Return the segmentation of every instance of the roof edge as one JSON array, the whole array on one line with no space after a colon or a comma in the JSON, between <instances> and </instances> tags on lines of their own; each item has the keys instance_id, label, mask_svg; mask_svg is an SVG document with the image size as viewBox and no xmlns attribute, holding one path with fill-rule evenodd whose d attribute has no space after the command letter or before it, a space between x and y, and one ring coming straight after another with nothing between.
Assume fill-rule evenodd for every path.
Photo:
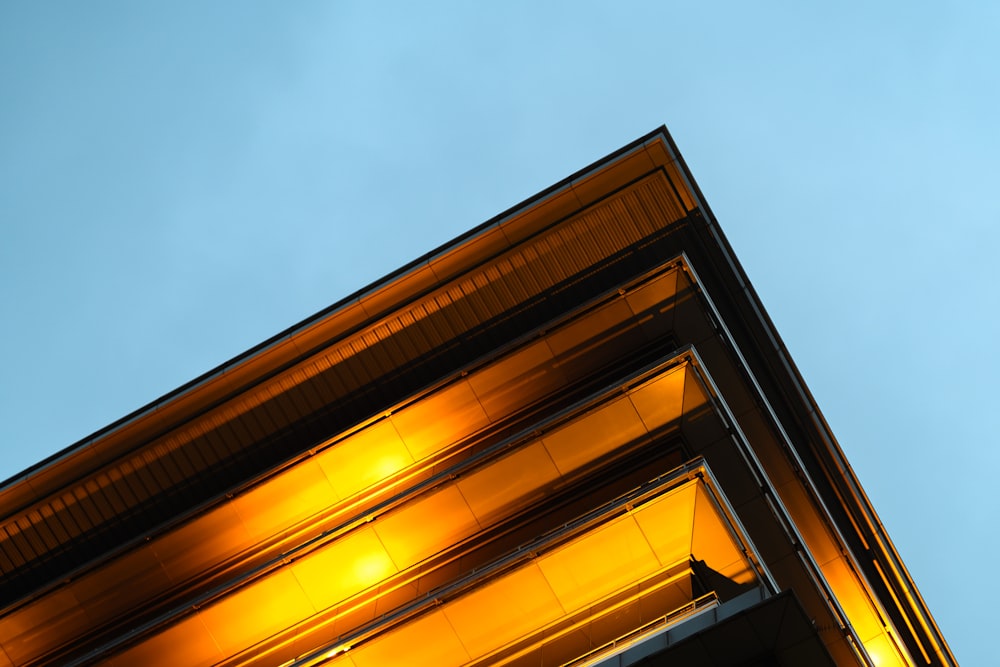
<instances>
[{"instance_id":1,"label":"roof edge","mask_svg":"<svg viewBox=\"0 0 1000 667\"><path fill-rule=\"evenodd\" d=\"M576 182L614 164L623 156L659 141L666 147L672 160L677 160L678 154L674 143L665 125L661 126L601 158L448 241L285 329L118 419L0 482L0 496L45 470L92 446L98 445L102 440L150 416L174 402L181 400L240 366L291 340L305 331L354 305L366 296L385 288L436 258L526 211L572 186ZM365 324L361 322L353 331Z\"/></svg>"}]
</instances>

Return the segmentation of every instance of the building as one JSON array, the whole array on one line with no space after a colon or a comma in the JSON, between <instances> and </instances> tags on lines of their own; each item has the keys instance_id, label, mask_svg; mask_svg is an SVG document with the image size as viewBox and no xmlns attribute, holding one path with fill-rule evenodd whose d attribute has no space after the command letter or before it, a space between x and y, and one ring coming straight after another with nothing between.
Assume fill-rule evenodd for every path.
<instances>
[{"instance_id":1,"label":"building","mask_svg":"<svg viewBox=\"0 0 1000 667\"><path fill-rule=\"evenodd\" d=\"M945 665L953 657L666 130L661 128L11 480L0 487L0 664L6 665L478 665Z\"/></svg>"}]
</instances>

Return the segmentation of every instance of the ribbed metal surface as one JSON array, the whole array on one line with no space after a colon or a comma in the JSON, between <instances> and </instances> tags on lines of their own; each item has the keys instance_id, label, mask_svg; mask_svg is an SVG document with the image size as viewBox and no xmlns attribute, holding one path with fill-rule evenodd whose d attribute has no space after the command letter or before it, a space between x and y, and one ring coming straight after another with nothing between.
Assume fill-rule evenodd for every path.
<instances>
[{"instance_id":1,"label":"ribbed metal surface","mask_svg":"<svg viewBox=\"0 0 1000 667\"><path fill-rule=\"evenodd\" d=\"M6 614L0 623L23 629L39 609L52 609L56 597L63 596L61 616L77 618L71 626L62 623L48 628L43 639L20 643L29 631L1 641L6 649L20 656L37 656L43 662L86 652L86 648L154 616L167 605L181 611L188 610L201 593L223 581L236 582L257 564L287 553L298 544L343 522L343 516L329 509L318 515L309 514L307 533L300 524L286 536L274 532L295 523L306 506L295 494L310 485L303 476L295 476L301 483L282 485L266 504L281 523L269 531L255 530L252 535L240 529L250 519L259 528L267 523L252 507L253 499L289 473L322 466L335 481L341 473L340 468L359 456L355 437L383 426L412 451L418 448L428 425L439 433L440 443L468 432L470 420L457 418L455 396L470 398L472 411L485 416L490 425L472 436L466 446L459 439L422 462L427 471L474 454L525 422L537 424L537 402L544 400L548 409L555 412L611 382L617 395L622 374L646 367L676 347L662 329L672 320L670 304L687 294L687 290L676 291L684 272L674 263L669 269L630 284L624 297L615 290L523 341L492 360L451 378L449 382L360 430L251 489L227 500L165 535L158 536L121 557L103 560L100 566L46 594L41 600ZM122 593L95 599L93 593L142 580L142 604ZM355 484L345 486L333 481L337 499L349 499ZM661 322L657 330L638 328L637 322ZM364 507L374 506L380 496L367 493ZM88 635L91 643L74 644L71 639ZM451 413L443 431L439 416ZM365 448L374 459L384 450ZM587 496L593 497L593 486L587 486ZM379 445L370 436L364 443Z\"/></svg>"},{"instance_id":2,"label":"ribbed metal surface","mask_svg":"<svg viewBox=\"0 0 1000 667\"><path fill-rule=\"evenodd\" d=\"M886 581L883 550L856 547L856 541L880 547L884 534L863 524L866 499L836 493L856 481L839 464L838 452L799 379L709 212L694 209L692 187L679 186L686 172L667 137L620 154L600 179L576 175L499 222L490 222L345 301L52 459L3 490L8 517L0 521L0 585L3 653L12 664L86 664L118 652L123 664L177 664L198 653L198 664L286 661L378 616L387 618L421 594L440 627L432 633L402 626L399 656L411 655L427 636L456 638L471 654L468 619L494 619L502 602L439 596L466 567L476 574L500 545L481 531L499 530L514 548L543 527L535 508L499 491L530 480L519 499L539 498L549 527L574 520L608 483L633 485L659 466L671 421L656 422L656 415L676 409L676 400L652 390L619 395L526 446L504 440L512 432L538 436L537 418L568 413L574 398L615 379L672 339L690 343L695 366L703 358L720 372L667 394L684 398L699 387L713 399L685 412L675 445L703 454L720 476L725 514L763 542L761 566L768 582L792 582L808 619L834 631L820 637L839 665L889 650L904 665L900 639L912 650L923 641L892 587L911 582L894 570ZM619 543L642 544L636 535L596 547L574 587L563 582L571 564L551 568L555 578L539 588L569 597L619 576L603 569ZM386 579L344 607L350 557L372 551L406 578L407 594ZM682 252L686 255L673 279L695 276L687 256L707 272L704 287L642 294L636 278ZM337 659L373 667L402 661L381 658L374 640ZM562 478L583 455L596 467L579 479ZM498 453L480 469L466 466L483 453ZM243 613L262 608L269 612L244 624ZM418 480L441 482L424 497ZM649 525L670 526L675 517L662 514ZM722 538L706 535L691 554ZM573 656L590 647L577 637ZM396 627L371 628L389 638Z\"/></svg>"},{"instance_id":3,"label":"ribbed metal surface","mask_svg":"<svg viewBox=\"0 0 1000 667\"><path fill-rule=\"evenodd\" d=\"M143 446L135 455L118 460L62 492L6 518L0 528L0 604L7 605L44 583L56 579L162 523L263 472L460 367L470 363L493 348L544 324L549 318L657 265L670 252L669 227L686 213L665 178L659 172L556 227L538 235L454 281L435 290L240 397Z\"/></svg>"}]
</instances>

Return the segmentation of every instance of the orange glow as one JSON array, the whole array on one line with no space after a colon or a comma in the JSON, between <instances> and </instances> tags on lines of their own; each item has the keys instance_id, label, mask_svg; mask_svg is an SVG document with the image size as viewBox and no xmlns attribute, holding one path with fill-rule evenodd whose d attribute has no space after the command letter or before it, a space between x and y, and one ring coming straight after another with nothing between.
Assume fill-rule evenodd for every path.
<instances>
[{"instance_id":1,"label":"orange glow","mask_svg":"<svg viewBox=\"0 0 1000 667\"><path fill-rule=\"evenodd\" d=\"M199 614L194 613L165 631L154 636L131 648L121 655L114 658L112 664L116 666L123 665L140 665L144 667L177 667L178 664L194 665L211 665L225 658Z\"/></svg>"},{"instance_id":2,"label":"orange glow","mask_svg":"<svg viewBox=\"0 0 1000 667\"><path fill-rule=\"evenodd\" d=\"M462 380L392 415L390 419L414 460L420 460L437 453L446 446L454 443L462 437L475 432L488 425L490 421L472 388L466 380Z\"/></svg>"},{"instance_id":3,"label":"orange glow","mask_svg":"<svg viewBox=\"0 0 1000 667\"><path fill-rule=\"evenodd\" d=\"M912 665L908 655L893 642L890 635L891 630L883 624L884 613L876 604L869 592L869 588L858 574L856 569L838 547L838 542L818 514L811 499L797 482L783 484L777 491L800 531L809 552L817 562L819 569L865 650L873 660L885 667L906 667Z\"/></svg>"},{"instance_id":4,"label":"orange glow","mask_svg":"<svg viewBox=\"0 0 1000 667\"><path fill-rule=\"evenodd\" d=\"M485 585L475 593L458 598L446 606L443 612L471 655L477 656L486 654L497 646L513 641L563 616L566 612L547 582L546 576L536 564L530 564L515 571L503 578ZM493 617L493 623L484 622L484 615Z\"/></svg>"},{"instance_id":5,"label":"orange glow","mask_svg":"<svg viewBox=\"0 0 1000 667\"><path fill-rule=\"evenodd\" d=\"M383 456L372 462L370 469L373 477L377 479L385 479L403 469L411 463L411 459L402 455L396 455L394 456Z\"/></svg>"},{"instance_id":6,"label":"orange glow","mask_svg":"<svg viewBox=\"0 0 1000 667\"><path fill-rule=\"evenodd\" d=\"M391 664L432 665L456 665L487 658L504 647L531 641L535 647L553 638L554 621L576 614L688 560L694 547L702 549L693 556L706 561L711 568L753 573L726 523L709 498L702 481L695 479L649 500L630 513L619 515L509 572L367 642L356 645L349 654L339 655L332 664L368 667ZM640 597L656 587L642 586L634 593ZM434 642L421 641L428 636L434 636Z\"/></svg>"},{"instance_id":7,"label":"orange glow","mask_svg":"<svg viewBox=\"0 0 1000 667\"><path fill-rule=\"evenodd\" d=\"M315 457L339 498L345 499L403 469L413 463L413 458L393 426L387 419L373 424L337 442L335 446L329 447Z\"/></svg>"},{"instance_id":8,"label":"orange glow","mask_svg":"<svg viewBox=\"0 0 1000 667\"><path fill-rule=\"evenodd\" d=\"M876 667L905 667L911 663L903 659L896 647L888 635L881 635L864 642L864 649Z\"/></svg>"},{"instance_id":9,"label":"orange glow","mask_svg":"<svg viewBox=\"0 0 1000 667\"><path fill-rule=\"evenodd\" d=\"M239 595L229 596L200 610L198 614L221 650L227 655L236 654L260 639L284 628L291 619L306 617L316 611L308 596L293 573L287 570L280 570L240 590ZM182 659L174 664L183 664L187 661Z\"/></svg>"},{"instance_id":10,"label":"orange glow","mask_svg":"<svg viewBox=\"0 0 1000 667\"><path fill-rule=\"evenodd\" d=\"M272 535L296 521L313 515L336 501L336 496L321 468L313 460L305 460L274 478L267 484L256 487L236 497L233 502L244 524L252 536L258 539Z\"/></svg>"},{"instance_id":11,"label":"orange glow","mask_svg":"<svg viewBox=\"0 0 1000 667\"><path fill-rule=\"evenodd\" d=\"M168 660L196 664L201 650L192 647L215 645L234 651L242 641L249 645L337 605L465 539L544 497L552 488L590 469L600 459L617 453L630 442L679 418L683 411L698 406L684 405L682 395L690 368L682 363L650 378L622 394L618 393L484 466L466 472L456 480L326 544L196 612L190 621L179 622L149 639ZM230 556L287 527L290 520L308 517L414 464L415 456L433 440L440 446L479 424L467 383L461 389L427 397L427 404L439 409L434 428L417 429L414 421L395 416L376 422L175 530L151 542L141 553L146 570L157 575L159 588L180 584L220 558ZM75 632L90 623L82 605L87 589L111 590L97 578L83 577L66 590L68 602L59 606L59 617L67 623L45 623L48 643L54 634ZM32 621L32 605L8 617L11 627L25 626L26 637L43 624ZM268 603L259 595L273 581L284 581L295 595ZM462 416L453 424L445 408L456 403ZM115 600L128 598L118 594L100 608L110 614L116 611ZM411 424L406 440L401 436L396 424ZM142 644L127 653L147 656ZM237 638L226 629L225 623L241 630ZM225 608L226 622L215 612ZM204 653L206 663L219 659ZM31 655L37 643L24 647Z\"/></svg>"},{"instance_id":12,"label":"orange glow","mask_svg":"<svg viewBox=\"0 0 1000 667\"><path fill-rule=\"evenodd\" d=\"M155 538L143 548L139 560L112 560L66 585L68 603L54 605L65 622L32 624L40 617L31 605L5 616L6 625L25 628L25 637L39 638L18 645L29 658L134 607L137 598L120 590L141 591L144 599L184 586L221 562L236 565L267 541L278 552L292 547L289 529L298 522L296 540L349 502L361 505L396 479L421 465L430 466L473 433L559 390L606 362L600 347L636 327L637 308L652 308L644 299L656 298L661 310L671 303L678 272L675 267L638 285L628 295L626 309L618 296L573 315L540 337L422 397L348 433L337 435L304 459ZM480 471L482 488L461 484L461 492L480 525L490 525L522 504L541 497L566 474L576 474L590 463L590 454L578 451L577 435L586 440L588 427L579 427L577 434L552 432L551 452L541 442L521 459L497 462L504 471ZM635 435L652 426L638 392L632 398L637 419L625 401L608 408L607 421L594 414L591 426L615 429L613 411L627 416L620 426ZM530 467L530 480L511 473L520 462ZM240 412L258 403L247 394L240 399ZM676 395L667 411L678 418L680 400ZM616 445L598 446L593 453L608 452ZM125 579L142 585L120 586ZM577 359L583 348L591 351Z\"/></svg>"},{"instance_id":13,"label":"orange glow","mask_svg":"<svg viewBox=\"0 0 1000 667\"><path fill-rule=\"evenodd\" d=\"M383 579L394 571L390 562L376 553L358 559L355 563L353 570L356 579L362 586L366 586Z\"/></svg>"},{"instance_id":14,"label":"orange glow","mask_svg":"<svg viewBox=\"0 0 1000 667\"><path fill-rule=\"evenodd\" d=\"M809 640L785 637L779 643L802 657L825 643L837 660L852 650L881 667L915 667L906 647L947 659L938 631L833 438L731 253L687 187L688 174L664 132L658 132L311 318L14 479L5 559L15 565L12 603L1 615L0 666L99 660L108 665L336 665L350 667L610 663L629 641L677 640L670 627L706 611L691 632L731 619L733 645L773 622ZM780 589L800 595L798 606L741 612ZM700 285L688 251L712 274ZM743 524L761 546L767 561L755 552Z\"/></svg>"},{"instance_id":15,"label":"orange glow","mask_svg":"<svg viewBox=\"0 0 1000 667\"><path fill-rule=\"evenodd\" d=\"M604 403L600 403L537 439L524 445L321 546L248 587L238 589L200 611L211 634L222 633L219 644L235 651L238 643L251 645L332 607L462 541L539 498L567 475L574 475L638 437L679 417L682 400L675 396L685 389L688 365L675 366ZM622 521L594 533L588 546L553 553L539 565L557 599L553 613L581 605L581 597L605 595L639 577L650 575L666 565L686 559L692 548L692 534L710 534L709 523L700 529L702 511L694 485L671 502L668 515L649 504ZM391 424L383 420L370 433L358 434L351 445L396 448L400 441ZM272 579L281 581L296 593L284 603L266 603L257 596ZM706 548L728 554L712 566L728 567L736 560L734 547L720 547L716 538L702 538ZM632 401L633 395L659 398L654 410L641 402L642 416ZM221 624L218 609L224 609L228 625L240 628L239 642ZM611 550L629 561L625 567L612 566L604 555ZM643 526L658 525L658 533L643 534ZM520 629L517 618L510 618L507 626ZM190 663L192 656L187 651L178 661ZM333 459L318 461L327 471ZM689 520L680 522L673 514L678 511Z\"/></svg>"},{"instance_id":16,"label":"orange glow","mask_svg":"<svg viewBox=\"0 0 1000 667\"><path fill-rule=\"evenodd\" d=\"M318 549L299 561L295 561L291 567L297 582L306 593L315 608L321 610L377 583L386 577L397 572L397 568L385 550L372 528L364 526L322 549Z\"/></svg>"}]
</instances>

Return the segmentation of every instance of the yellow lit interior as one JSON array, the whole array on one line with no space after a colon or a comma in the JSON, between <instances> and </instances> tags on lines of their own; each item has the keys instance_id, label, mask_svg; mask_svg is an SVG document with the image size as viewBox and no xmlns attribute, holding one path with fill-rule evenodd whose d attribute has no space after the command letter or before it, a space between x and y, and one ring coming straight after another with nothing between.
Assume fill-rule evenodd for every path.
<instances>
[{"instance_id":1,"label":"yellow lit interior","mask_svg":"<svg viewBox=\"0 0 1000 667\"><path fill-rule=\"evenodd\" d=\"M694 379L689 382L690 366L683 364L671 367L623 394L617 393L519 447L330 541L248 586L241 587L196 612L203 620L204 629L225 651L251 645L292 626L446 550L545 495L552 485L563 483L647 433L679 419L684 411L695 409L707 400ZM645 544L645 539L660 539L655 529L645 538L635 521L645 521L646 513L638 512L635 519L617 529L639 558L629 573L653 571L662 565ZM191 623L167 627L161 634L175 637L151 664L199 664L209 656L193 656L187 646ZM256 499L265 523L286 500L261 493ZM560 581L557 574L548 574L564 594L559 604L573 604L571 588L583 584L584 570L580 570L576 581ZM610 570L595 560L588 571L602 573L603 586L620 585ZM554 554L551 558L574 563L596 559L597 551L580 552L579 557ZM698 532L699 548L717 548L709 528ZM390 443L389 449L397 447L394 425L379 424L378 428ZM316 474L296 474L310 503L315 496L307 482ZM265 604L260 591L282 591ZM693 545L684 543L676 551L686 557ZM126 652L146 653L141 645ZM282 484L281 488L294 498L295 494ZM372 442L368 433L359 442ZM596 582L585 584L595 591ZM677 547L664 543L660 549Z\"/></svg>"},{"instance_id":2,"label":"yellow lit interior","mask_svg":"<svg viewBox=\"0 0 1000 667\"><path fill-rule=\"evenodd\" d=\"M891 638L890 631L880 620L885 617L880 612L855 571L847 562L845 556L840 556L820 565L821 570L854 629L866 652L879 667L912 667L912 663L908 657Z\"/></svg>"},{"instance_id":3,"label":"yellow lit interior","mask_svg":"<svg viewBox=\"0 0 1000 667\"><path fill-rule=\"evenodd\" d=\"M758 346L755 324L730 337L683 256L510 341L491 324L524 308L651 238L665 223L633 214L658 208L676 222L696 207L670 155L657 160L680 186L682 206L650 162L617 184L634 183L590 207L584 178L565 191L574 201L558 224L554 213L505 222L408 271L329 318L285 337L279 363L266 346L224 372L211 390L185 388L162 406L162 423L97 448L84 475L24 521L48 527L60 549L75 538L56 513L57 501L80 516L78 535L118 518L206 471L214 483L218 464L235 453L251 455L267 436L304 418L321 425L324 406L397 371L418 368L399 388L433 382L405 400L361 402L352 429L294 443L280 469L254 468L256 478L139 535L25 598L3 613L0 664L46 664L99 645L104 665L270 665L295 655L342 666L503 664L587 637L580 655L615 638L639 614L667 615L711 580L731 592L773 579L740 531L737 513L765 541L776 578L802 593L809 617L849 621L852 633L818 631L829 649L855 640L878 667L913 666L882 606L895 604L908 624L912 618L899 600L879 599L859 567L823 502L842 503L849 517L859 507L814 486L795 454L811 444L783 442L767 415L769 397L790 387L781 376L765 393L739 366L742 351L763 370L776 361ZM595 509L664 461L676 462L681 452L705 455L724 481L728 500L721 497L706 466L693 472L686 467ZM497 345L487 357L435 355L480 330ZM677 342L699 347L620 385L623 376ZM698 355L719 366L721 395L709 405L707 373L693 366ZM805 553L778 557L776 545L790 549L801 533ZM742 458L734 455L740 429L752 436ZM27 529L15 539L47 539ZM905 574L894 570L892 582L908 583ZM925 640L910 627L907 642ZM473 250L489 233L495 241ZM745 335L755 347L739 349Z\"/></svg>"},{"instance_id":4,"label":"yellow lit interior","mask_svg":"<svg viewBox=\"0 0 1000 667\"><path fill-rule=\"evenodd\" d=\"M619 516L487 583L422 615L341 654L331 664L376 667L393 664L422 665L458 665L482 659L513 642L537 636L539 641L551 637L550 625L558 619L572 615L688 559L693 554L717 571L727 572L744 582L753 580L753 572L702 482L694 479L659 496L628 513ZM615 637L593 639L599 644Z\"/></svg>"},{"instance_id":5,"label":"yellow lit interior","mask_svg":"<svg viewBox=\"0 0 1000 667\"><path fill-rule=\"evenodd\" d=\"M628 329L639 308L651 307L641 298L653 292L660 309L675 292L678 271L673 269L650 279L628 295L631 311L616 299L590 308L550 331L445 386L353 432L334 437L311 456L160 535L121 558L66 583L64 601L55 606L50 596L28 604L5 616L5 626L14 631L3 647L22 662L128 610L139 601L195 580L213 567L259 556L261 544L286 539L291 547L321 521L333 522L336 516L348 517L372 497L415 470L433 465L475 431L506 417L566 386L596 363L604 363L599 353L569 365L566 360L592 341L614 341L610 328ZM491 522L501 515L488 516L491 506L503 515L503 501L489 497L502 478L497 474L482 494L464 484L461 491L475 507L477 520ZM555 474L551 471L531 482L536 491ZM524 457L533 462L544 452L538 448ZM138 598L118 589L124 587L139 594ZM567 460L562 466L569 470L576 464ZM642 415L653 408L643 405Z\"/></svg>"},{"instance_id":6,"label":"yellow lit interior","mask_svg":"<svg viewBox=\"0 0 1000 667\"><path fill-rule=\"evenodd\" d=\"M790 482L778 487L779 495L800 531L808 549L851 625L865 652L882 667L909 667L913 664L908 656L892 638L890 628L882 620L886 618L868 591L868 587L843 551L837 547L838 543L818 512L804 488L797 482Z\"/></svg>"}]
</instances>

